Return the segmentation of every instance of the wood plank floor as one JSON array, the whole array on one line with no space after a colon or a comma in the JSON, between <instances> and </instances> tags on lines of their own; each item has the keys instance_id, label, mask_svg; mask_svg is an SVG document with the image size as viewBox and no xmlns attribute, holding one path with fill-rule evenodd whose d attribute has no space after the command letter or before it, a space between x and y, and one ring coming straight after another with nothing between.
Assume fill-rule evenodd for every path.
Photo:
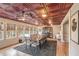
<instances>
[{"instance_id":1,"label":"wood plank floor","mask_svg":"<svg viewBox=\"0 0 79 59\"><path fill-rule=\"evenodd\" d=\"M26 54L24 53L14 49L14 47L19 46L24 44L26 43L22 43L18 44L11 46L8 47L3 49L0 49L0 56L30 56L32 55Z\"/></svg>"},{"instance_id":2,"label":"wood plank floor","mask_svg":"<svg viewBox=\"0 0 79 59\"><path fill-rule=\"evenodd\" d=\"M68 56L69 54L69 44L66 42L62 42L58 41L57 44L57 50L56 55L59 56Z\"/></svg>"},{"instance_id":3,"label":"wood plank floor","mask_svg":"<svg viewBox=\"0 0 79 59\"><path fill-rule=\"evenodd\" d=\"M18 51L14 49L13 48L17 46L24 44L22 43L23 44L18 44L4 49L0 50L0 55L3 56L30 56L32 55L21 53L23 52ZM56 52L56 56L68 56L69 55L68 52L69 54L68 49L69 48L68 43L64 42L56 41L58 42L54 45L57 45ZM49 41L50 46L52 43L55 43L53 41ZM12 52L13 50L13 54Z\"/></svg>"}]
</instances>

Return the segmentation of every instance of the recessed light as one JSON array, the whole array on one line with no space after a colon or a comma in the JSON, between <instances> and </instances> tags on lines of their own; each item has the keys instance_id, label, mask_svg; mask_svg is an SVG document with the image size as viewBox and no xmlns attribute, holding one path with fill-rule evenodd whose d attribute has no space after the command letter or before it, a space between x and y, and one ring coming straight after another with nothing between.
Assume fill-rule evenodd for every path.
<instances>
[{"instance_id":1,"label":"recessed light","mask_svg":"<svg viewBox=\"0 0 79 59\"><path fill-rule=\"evenodd\" d=\"M49 24L52 24L51 20L49 20Z\"/></svg>"}]
</instances>

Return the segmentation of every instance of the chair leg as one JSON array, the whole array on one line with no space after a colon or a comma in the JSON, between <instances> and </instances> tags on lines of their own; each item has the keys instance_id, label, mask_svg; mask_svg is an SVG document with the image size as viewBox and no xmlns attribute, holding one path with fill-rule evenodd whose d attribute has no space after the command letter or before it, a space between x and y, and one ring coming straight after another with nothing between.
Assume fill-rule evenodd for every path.
<instances>
[{"instance_id":1,"label":"chair leg","mask_svg":"<svg viewBox=\"0 0 79 59\"><path fill-rule=\"evenodd\" d=\"M39 43L39 47L41 50L41 43Z\"/></svg>"}]
</instances>

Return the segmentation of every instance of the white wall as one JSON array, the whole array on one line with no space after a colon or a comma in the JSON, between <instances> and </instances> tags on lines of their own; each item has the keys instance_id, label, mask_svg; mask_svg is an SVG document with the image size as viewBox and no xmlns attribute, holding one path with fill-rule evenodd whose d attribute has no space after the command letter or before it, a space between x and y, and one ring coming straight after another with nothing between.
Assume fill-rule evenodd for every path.
<instances>
[{"instance_id":1,"label":"white wall","mask_svg":"<svg viewBox=\"0 0 79 59\"><path fill-rule=\"evenodd\" d=\"M61 33L60 32L60 28L61 30L60 25L53 25L53 34Z\"/></svg>"},{"instance_id":2,"label":"white wall","mask_svg":"<svg viewBox=\"0 0 79 59\"><path fill-rule=\"evenodd\" d=\"M79 10L79 4L73 4L72 6L63 20L61 24L61 33L62 37L61 41L63 41L63 25L68 19L69 23L69 42L70 40L69 47L69 55L72 56L77 56L75 55L79 56L79 45L72 41L71 39L73 39L78 39L74 36L73 37L73 38L72 37L71 35L73 34L71 31L71 16L76 12ZM74 35L75 35L77 36L78 30ZM76 17L76 16L75 15L75 17Z\"/></svg>"},{"instance_id":3,"label":"white wall","mask_svg":"<svg viewBox=\"0 0 79 59\"><path fill-rule=\"evenodd\" d=\"M54 36L59 33L60 33L61 27L60 29L60 25L53 25L53 36Z\"/></svg>"},{"instance_id":4,"label":"white wall","mask_svg":"<svg viewBox=\"0 0 79 59\"><path fill-rule=\"evenodd\" d=\"M70 39L70 55L74 56L77 55L79 56L79 45L74 42L71 40ZM71 12L71 16L76 12L79 10L79 4L74 4L71 9L70 12L71 10L70 14ZM73 34L76 35L77 36L78 31L75 32L77 33ZM74 39L78 39L77 38L74 36ZM73 37L71 36L71 39L73 39ZM74 33L72 33L71 31L71 35ZM77 17L76 15L75 17ZM79 26L79 25L78 24L78 26Z\"/></svg>"}]
</instances>

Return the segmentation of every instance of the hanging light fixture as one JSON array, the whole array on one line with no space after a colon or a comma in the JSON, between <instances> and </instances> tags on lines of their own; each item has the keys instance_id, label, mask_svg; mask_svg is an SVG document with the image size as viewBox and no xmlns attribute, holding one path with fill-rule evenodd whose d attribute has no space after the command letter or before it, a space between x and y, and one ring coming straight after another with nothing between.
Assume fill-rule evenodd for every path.
<instances>
[{"instance_id":1,"label":"hanging light fixture","mask_svg":"<svg viewBox=\"0 0 79 59\"><path fill-rule=\"evenodd\" d=\"M26 12L28 11L20 11L17 15L18 20L23 20L23 21L27 18L25 17L30 18L35 18L34 12L30 11Z\"/></svg>"},{"instance_id":2,"label":"hanging light fixture","mask_svg":"<svg viewBox=\"0 0 79 59\"><path fill-rule=\"evenodd\" d=\"M46 18L44 17L48 16L46 14L42 14L42 17Z\"/></svg>"},{"instance_id":3,"label":"hanging light fixture","mask_svg":"<svg viewBox=\"0 0 79 59\"><path fill-rule=\"evenodd\" d=\"M46 4L41 4L42 7L44 7L41 11L42 17L45 18L46 18L48 13L48 9Z\"/></svg>"},{"instance_id":4,"label":"hanging light fixture","mask_svg":"<svg viewBox=\"0 0 79 59\"><path fill-rule=\"evenodd\" d=\"M25 19L25 11L21 11L17 13L17 19L20 20L24 21Z\"/></svg>"}]
</instances>

